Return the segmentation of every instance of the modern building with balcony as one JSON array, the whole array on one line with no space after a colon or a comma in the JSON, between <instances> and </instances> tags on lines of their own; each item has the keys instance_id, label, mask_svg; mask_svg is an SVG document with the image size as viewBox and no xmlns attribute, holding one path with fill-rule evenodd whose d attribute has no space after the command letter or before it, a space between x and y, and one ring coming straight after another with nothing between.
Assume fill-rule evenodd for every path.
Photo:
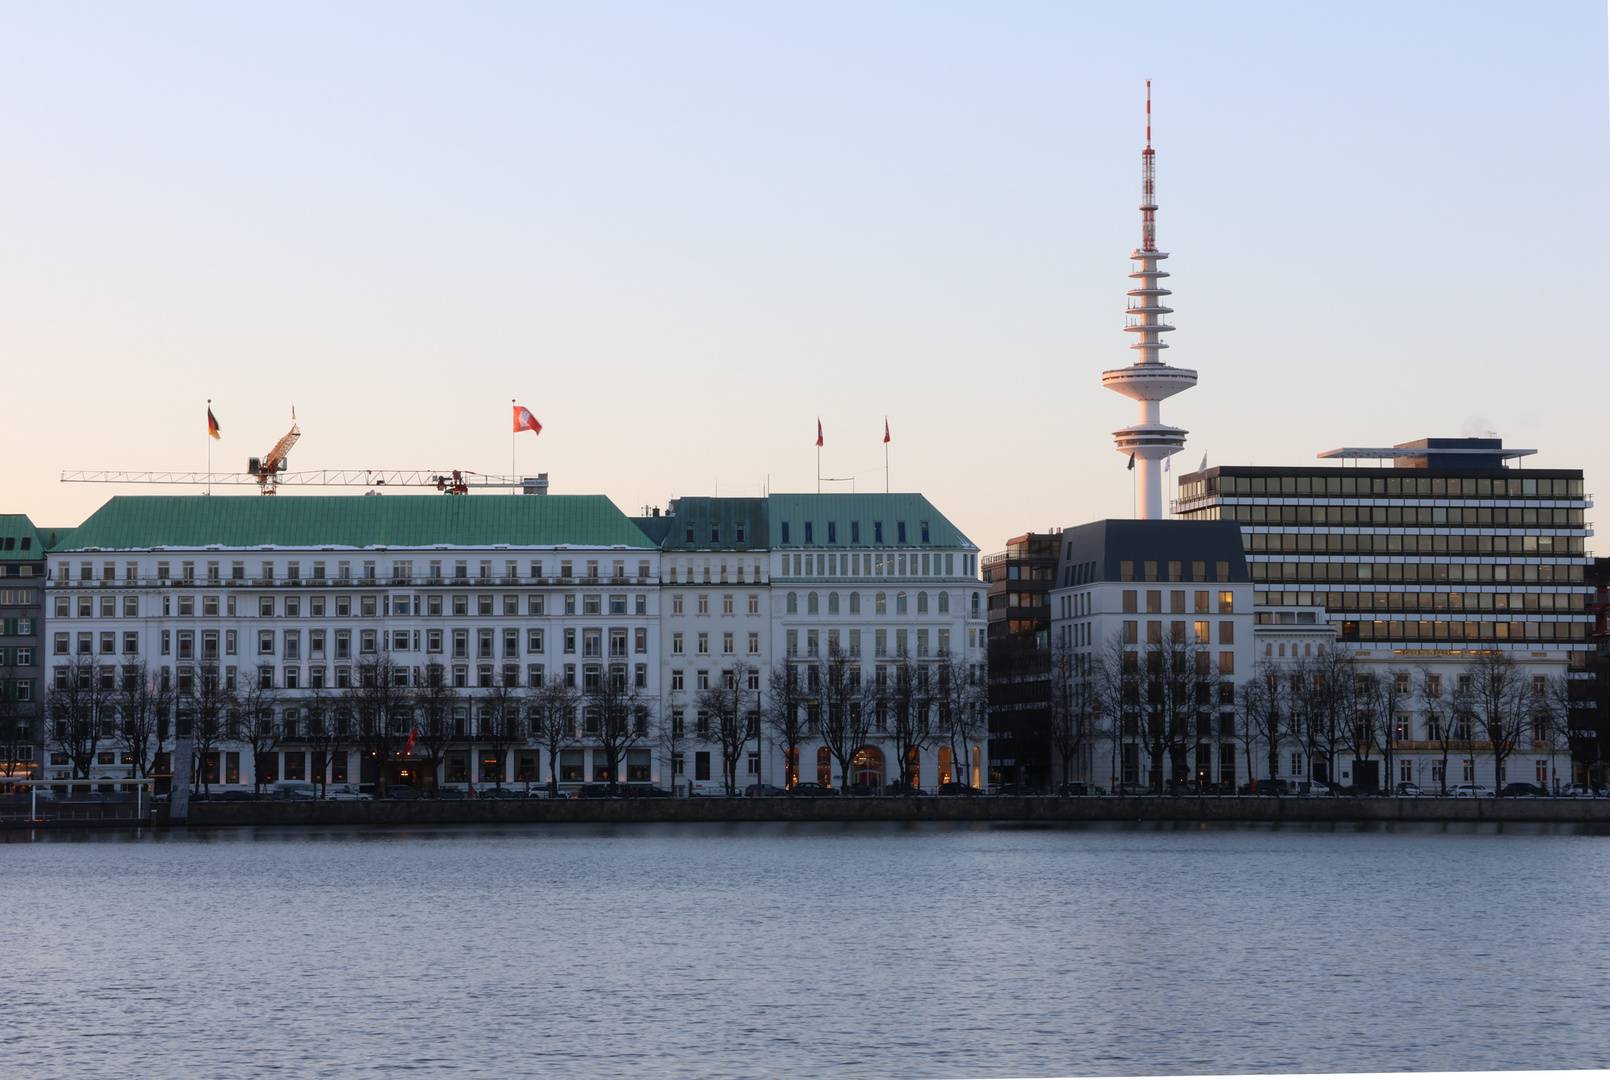
<instances>
[{"instance_id":1,"label":"modern building with balcony","mask_svg":"<svg viewBox=\"0 0 1610 1080\"><path fill-rule=\"evenodd\" d=\"M1254 590L1259 662L1289 669L1310 658L1315 645L1333 638L1360 675L1401 688L1394 730L1371 750L1355 737L1354 757L1324 766L1295 749L1287 759L1291 778L1438 787L1460 783L1559 782L1570 757L1564 736L1541 720L1519 740L1501 774L1477 725L1455 720L1451 688L1468 684L1471 666L1485 656L1506 655L1539 689L1539 714L1546 686L1587 672L1589 652L1587 509L1582 470L1514 467L1533 450L1504 449L1501 439L1429 439L1382 447L1349 447L1322 453L1319 466L1220 466L1181 476L1174 511L1186 521L1235 521L1239 526ZM1450 724L1461 730L1449 757Z\"/></svg>"}]
</instances>

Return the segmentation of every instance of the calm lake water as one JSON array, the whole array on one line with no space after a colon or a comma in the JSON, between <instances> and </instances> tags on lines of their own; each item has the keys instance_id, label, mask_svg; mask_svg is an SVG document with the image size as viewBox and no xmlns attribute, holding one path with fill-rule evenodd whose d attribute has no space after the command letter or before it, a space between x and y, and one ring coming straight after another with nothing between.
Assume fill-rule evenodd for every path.
<instances>
[{"instance_id":1,"label":"calm lake water","mask_svg":"<svg viewBox=\"0 0 1610 1080\"><path fill-rule=\"evenodd\" d=\"M188 835L89 835L0 844L0 896L7 977L0 1005L0 1075L35 1076L290 1076L975 1077L1091 1074L1584 1068L1610 1061L1610 837L1563 830L919 827L874 825L434 828L420 831L191 830Z\"/></svg>"}]
</instances>

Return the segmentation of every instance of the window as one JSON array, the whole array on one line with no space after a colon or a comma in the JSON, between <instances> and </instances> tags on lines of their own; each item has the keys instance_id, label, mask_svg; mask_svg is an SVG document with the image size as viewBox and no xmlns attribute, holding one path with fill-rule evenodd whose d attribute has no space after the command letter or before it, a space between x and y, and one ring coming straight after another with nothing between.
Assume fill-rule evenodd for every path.
<instances>
[{"instance_id":1,"label":"window","mask_svg":"<svg viewBox=\"0 0 1610 1080\"><path fill-rule=\"evenodd\" d=\"M789 592L786 597L786 613L791 615L798 614L798 599L797 594L793 592Z\"/></svg>"},{"instance_id":2,"label":"window","mask_svg":"<svg viewBox=\"0 0 1610 1080\"><path fill-rule=\"evenodd\" d=\"M275 636L273 631L269 630L264 630L259 632L259 638L258 655L273 655L275 651Z\"/></svg>"},{"instance_id":3,"label":"window","mask_svg":"<svg viewBox=\"0 0 1610 1080\"><path fill-rule=\"evenodd\" d=\"M1220 644L1227 645L1234 644L1234 623L1230 621L1221 621L1219 624L1219 640Z\"/></svg>"},{"instance_id":4,"label":"window","mask_svg":"<svg viewBox=\"0 0 1610 1080\"><path fill-rule=\"evenodd\" d=\"M876 615L887 615L887 595L882 592L875 594L874 603L874 610Z\"/></svg>"},{"instance_id":5,"label":"window","mask_svg":"<svg viewBox=\"0 0 1610 1080\"><path fill-rule=\"evenodd\" d=\"M1218 609L1220 613L1224 614L1233 613L1233 592L1229 591L1221 591L1219 594Z\"/></svg>"},{"instance_id":6,"label":"window","mask_svg":"<svg viewBox=\"0 0 1610 1080\"><path fill-rule=\"evenodd\" d=\"M1235 654L1231 651L1221 651L1219 654L1219 673L1222 675L1233 675L1235 672Z\"/></svg>"}]
</instances>

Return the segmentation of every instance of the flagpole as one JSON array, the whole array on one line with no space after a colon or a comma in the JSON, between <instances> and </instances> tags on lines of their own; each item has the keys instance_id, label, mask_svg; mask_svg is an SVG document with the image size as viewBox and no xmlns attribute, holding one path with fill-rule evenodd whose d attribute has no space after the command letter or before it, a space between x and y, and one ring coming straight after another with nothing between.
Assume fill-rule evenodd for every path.
<instances>
[{"instance_id":1,"label":"flagpole","mask_svg":"<svg viewBox=\"0 0 1610 1080\"><path fill-rule=\"evenodd\" d=\"M514 430L511 422L511 482L518 473L516 463L516 442L518 432ZM518 487L511 487L511 495L518 494ZM511 416L516 403L515 399L511 399Z\"/></svg>"},{"instance_id":2,"label":"flagpole","mask_svg":"<svg viewBox=\"0 0 1610 1080\"><path fill-rule=\"evenodd\" d=\"M888 422L886 416L886 430L884 442L885 456L886 490L886 494L890 492L889 471L889 451Z\"/></svg>"},{"instance_id":3,"label":"flagpole","mask_svg":"<svg viewBox=\"0 0 1610 1080\"><path fill-rule=\"evenodd\" d=\"M211 417L210 407L211 399L207 399L207 403L209 416L209 429L207 433L207 472L208 476L207 483L204 494L210 497L211 457L211 445L213 441L212 434L210 429Z\"/></svg>"}]
</instances>

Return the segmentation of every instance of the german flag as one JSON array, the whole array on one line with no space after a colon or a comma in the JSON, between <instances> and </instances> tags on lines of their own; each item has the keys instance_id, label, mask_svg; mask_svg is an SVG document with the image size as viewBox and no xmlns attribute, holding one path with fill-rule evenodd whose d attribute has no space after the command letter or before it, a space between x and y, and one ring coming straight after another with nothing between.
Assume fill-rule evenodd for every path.
<instances>
[{"instance_id":1,"label":"german flag","mask_svg":"<svg viewBox=\"0 0 1610 1080\"><path fill-rule=\"evenodd\" d=\"M215 439L221 439L220 428L218 423L210 407L207 410L207 422L208 432L211 437Z\"/></svg>"}]
</instances>

